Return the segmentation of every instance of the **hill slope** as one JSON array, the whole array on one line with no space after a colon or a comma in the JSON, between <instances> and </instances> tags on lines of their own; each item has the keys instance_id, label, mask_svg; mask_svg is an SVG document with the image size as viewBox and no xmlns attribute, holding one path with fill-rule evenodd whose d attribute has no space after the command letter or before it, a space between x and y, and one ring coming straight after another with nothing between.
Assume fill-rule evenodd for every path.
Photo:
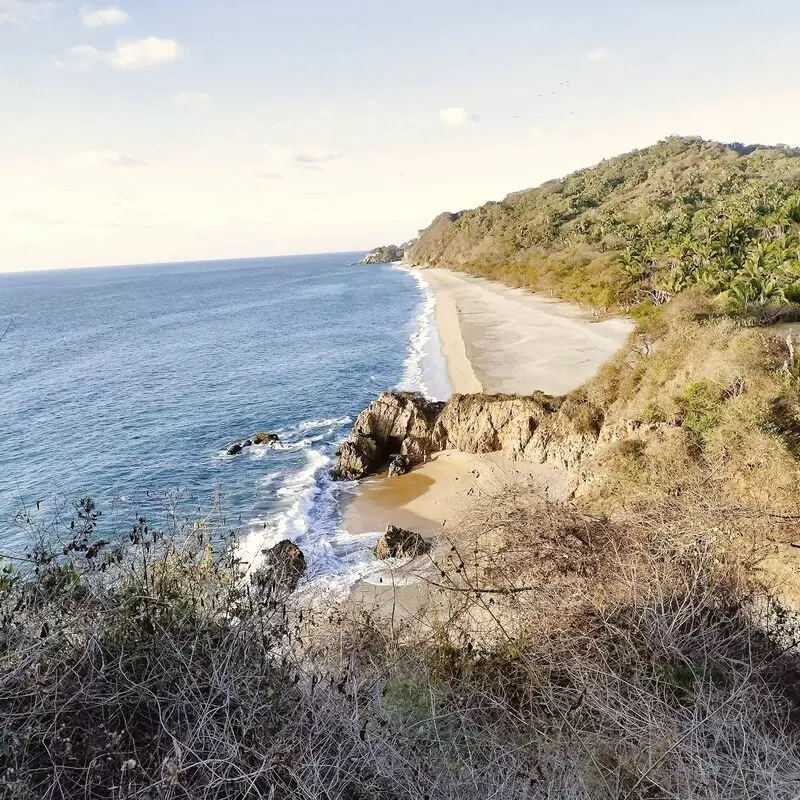
<instances>
[{"instance_id":1,"label":"hill slope","mask_svg":"<svg viewBox=\"0 0 800 800\"><path fill-rule=\"evenodd\" d=\"M628 309L642 303L659 305L695 283L706 283L715 294L724 294L733 311L800 298L800 224L800 149L715 143L696 138L673 137L643 150L622 155L529 190L510 194L502 202L490 202L476 209L438 216L406 253L407 263L447 267L547 292L605 310Z\"/></svg>"}]
</instances>

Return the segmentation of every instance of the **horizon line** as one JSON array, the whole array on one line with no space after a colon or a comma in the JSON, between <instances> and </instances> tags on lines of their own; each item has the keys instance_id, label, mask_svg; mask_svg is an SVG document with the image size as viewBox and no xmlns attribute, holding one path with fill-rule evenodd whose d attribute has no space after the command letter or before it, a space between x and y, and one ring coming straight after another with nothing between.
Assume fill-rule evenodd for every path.
<instances>
[{"instance_id":1,"label":"horizon line","mask_svg":"<svg viewBox=\"0 0 800 800\"><path fill-rule=\"evenodd\" d=\"M242 261L253 261L261 259L300 258L308 256L354 254L371 252L366 248L358 248L351 250L324 250L300 253L284 253L273 255L264 255L224 258L189 259L170 261L153 261L130 263L87 265L4 270L0 267L0 276L9 275L18 275L36 273L73 271L103 269L118 269L157 266L174 266L186 264L207 264Z\"/></svg>"}]
</instances>

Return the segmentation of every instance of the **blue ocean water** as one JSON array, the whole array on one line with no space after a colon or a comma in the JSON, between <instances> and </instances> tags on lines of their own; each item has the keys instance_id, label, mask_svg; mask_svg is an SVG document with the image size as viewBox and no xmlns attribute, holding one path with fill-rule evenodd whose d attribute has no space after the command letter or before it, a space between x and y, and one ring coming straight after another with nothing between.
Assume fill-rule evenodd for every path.
<instances>
[{"instance_id":1,"label":"blue ocean water","mask_svg":"<svg viewBox=\"0 0 800 800\"><path fill-rule=\"evenodd\" d=\"M358 266L359 252L327 255L0 275L0 328L11 327L0 345L0 552L22 548L23 532L13 521L22 508L45 521L86 494L92 496L109 517L125 527L138 513L157 518L168 507L188 517L218 507L229 526L241 530L250 553L287 535L312 552L316 570L336 572L360 557L364 547L341 532L336 486L328 477L334 451L359 411L383 390L399 385L440 397L449 393L436 341L432 295L420 277L393 266ZM226 447L259 431L278 432L279 447L254 447L235 457L225 455Z\"/></svg>"}]
</instances>

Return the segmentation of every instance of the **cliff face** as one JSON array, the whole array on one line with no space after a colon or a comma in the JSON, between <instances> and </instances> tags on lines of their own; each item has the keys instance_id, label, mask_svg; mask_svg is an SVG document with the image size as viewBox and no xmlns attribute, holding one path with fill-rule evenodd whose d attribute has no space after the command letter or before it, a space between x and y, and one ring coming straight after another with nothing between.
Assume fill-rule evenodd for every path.
<instances>
[{"instance_id":1,"label":"cliff face","mask_svg":"<svg viewBox=\"0 0 800 800\"><path fill-rule=\"evenodd\" d=\"M595 449L601 432L601 415L597 412L573 414L571 402L540 393L527 397L500 395L455 395L446 403L434 402L414 393L386 392L360 414L348 440L342 445L334 474L341 478L356 480L381 471L397 455L405 457L410 467L425 462L434 453L446 450L457 450L469 453L503 452L508 459L540 463L548 462L569 470Z\"/></svg>"}]
</instances>

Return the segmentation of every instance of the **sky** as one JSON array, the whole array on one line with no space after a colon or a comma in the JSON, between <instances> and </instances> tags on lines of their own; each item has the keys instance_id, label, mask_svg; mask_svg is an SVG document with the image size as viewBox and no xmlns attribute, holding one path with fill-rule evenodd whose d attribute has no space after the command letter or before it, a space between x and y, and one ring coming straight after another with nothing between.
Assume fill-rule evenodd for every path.
<instances>
[{"instance_id":1,"label":"sky","mask_svg":"<svg viewBox=\"0 0 800 800\"><path fill-rule=\"evenodd\" d=\"M793 74L800 11L793 0L764 0L756 5L735 0L483 0L135 0L92 5L66 0L0 0L0 272L70 267L231 258L363 249L412 237L438 213L472 207L677 133L720 140L800 145L800 91Z\"/></svg>"}]
</instances>

